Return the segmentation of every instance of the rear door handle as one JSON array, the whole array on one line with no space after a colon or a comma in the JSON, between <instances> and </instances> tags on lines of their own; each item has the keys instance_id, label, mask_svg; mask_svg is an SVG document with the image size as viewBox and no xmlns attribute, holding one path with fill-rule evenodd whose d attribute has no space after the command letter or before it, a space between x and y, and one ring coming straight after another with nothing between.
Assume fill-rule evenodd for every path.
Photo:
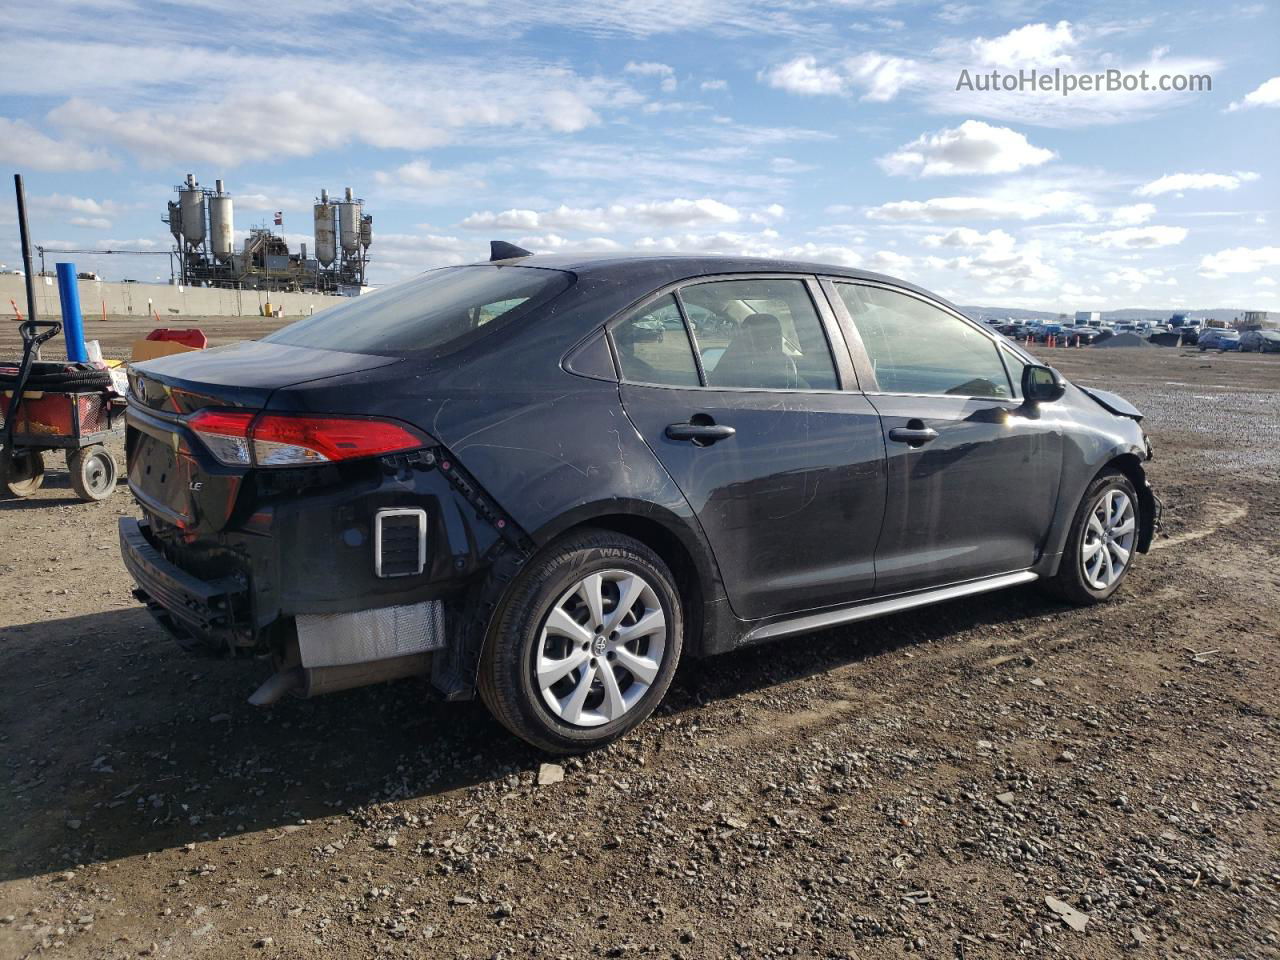
<instances>
[{"instance_id":1,"label":"rear door handle","mask_svg":"<svg viewBox=\"0 0 1280 960\"><path fill-rule=\"evenodd\" d=\"M689 423L673 423L667 426L665 433L668 438L674 440L691 441L699 445L708 445L733 436L736 432L735 428L729 425Z\"/></svg>"},{"instance_id":2,"label":"rear door handle","mask_svg":"<svg viewBox=\"0 0 1280 960\"><path fill-rule=\"evenodd\" d=\"M939 435L936 430L926 427L915 428L904 427L891 428L888 435L890 440L897 442L906 443L912 446L920 446L936 439Z\"/></svg>"}]
</instances>

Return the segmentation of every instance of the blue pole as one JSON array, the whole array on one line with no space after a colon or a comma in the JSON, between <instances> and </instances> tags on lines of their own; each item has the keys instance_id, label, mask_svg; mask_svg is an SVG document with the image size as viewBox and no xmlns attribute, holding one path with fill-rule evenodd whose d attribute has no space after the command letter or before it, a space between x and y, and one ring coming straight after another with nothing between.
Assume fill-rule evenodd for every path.
<instances>
[{"instance_id":1,"label":"blue pole","mask_svg":"<svg viewBox=\"0 0 1280 960\"><path fill-rule=\"evenodd\" d=\"M63 262L56 264L56 268L61 306L63 330L68 361L76 362L88 362L88 357L84 341L82 319L75 264Z\"/></svg>"}]
</instances>

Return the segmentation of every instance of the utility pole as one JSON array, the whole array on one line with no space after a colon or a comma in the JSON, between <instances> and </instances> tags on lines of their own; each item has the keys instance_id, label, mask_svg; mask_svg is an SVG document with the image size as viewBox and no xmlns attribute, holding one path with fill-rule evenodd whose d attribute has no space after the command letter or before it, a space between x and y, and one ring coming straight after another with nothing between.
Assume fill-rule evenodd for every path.
<instances>
[{"instance_id":1,"label":"utility pole","mask_svg":"<svg viewBox=\"0 0 1280 960\"><path fill-rule=\"evenodd\" d=\"M38 319L31 255L23 179L19 173L14 176L22 255L23 259L28 313L28 319L33 321Z\"/></svg>"}]
</instances>

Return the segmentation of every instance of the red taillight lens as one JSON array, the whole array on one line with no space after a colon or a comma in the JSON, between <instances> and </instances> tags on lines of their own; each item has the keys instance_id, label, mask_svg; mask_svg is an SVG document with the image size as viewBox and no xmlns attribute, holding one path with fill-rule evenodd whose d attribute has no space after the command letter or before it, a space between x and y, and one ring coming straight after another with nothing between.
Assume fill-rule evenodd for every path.
<instances>
[{"instance_id":1,"label":"red taillight lens","mask_svg":"<svg viewBox=\"0 0 1280 960\"><path fill-rule=\"evenodd\" d=\"M218 460L229 465L289 466L331 462L403 452L423 447L429 443L427 438L409 426L392 421L356 417L261 414L202 410L192 416L187 422Z\"/></svg>"},{"instance_id":2,"label":"red taillight lens","mask_svg":"<svg viewBox=\"0 0 1280 960\"><path fill-rule=\"evenodd\" d=\"M264 414L253 424L252 437L255 460L261 466L276 466L335 461L390 454L420 448L428 443L424 437L407 426L391 421L346 417L325 417Z\"/></svg>"}]
</instances>

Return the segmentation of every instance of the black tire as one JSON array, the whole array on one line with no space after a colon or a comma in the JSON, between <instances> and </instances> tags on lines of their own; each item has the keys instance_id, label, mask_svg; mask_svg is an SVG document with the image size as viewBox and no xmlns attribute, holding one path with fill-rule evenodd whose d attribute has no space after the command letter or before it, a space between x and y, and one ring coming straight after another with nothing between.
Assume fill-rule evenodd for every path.
<instances>
[{"instance_id":1,"label":"black tire","mask_svg":"<svg viewBox=\"0 0 1280 960\"><path fill-rule=\"evenodd\" d=\"M40 451L25 450L14 453L7 450L0 454L0 480L11 497L21 499L34 495L41 487L44 481L45 469L43 455Z\"/></svg>"},{"instance_id":2,"label":"black tire","mask_svg":"<svg viewBox=\"0 0 1280 960\"><path fill-rule=\"evenodd\" d=\"M95 502L104 500L114 492L118 477L118 466L110 454L102 444L95 444L75 450L68 455L68 467L72 488L80 499L87 502Z\"/></svg>"},{"instance_id":3,"label":"black tire","mask_svg":"<svg viewBox=\"0 0 1280 960\"><path fill-rule=\"evenodd\" d=\"M682 605L669 568L655 552L631 537L600 529L586 529L568 534L531 559L509 587L489 629L480 662L478 684L481 698L499 722L520 738L549 753L568 754L596 749L617 740L648 717L668 690L681 655L683 636ZM545 702L534 676L535 653L540 647L545 619L570 590L591 573L618 570L640 575L660 604L666 625L665 646L656 676L642 696L620 716L599 726L581 726L564 722Z\"/></svg>"},{"instance_id":4,"label":"black tire","mask_svg":"<svg viewBox=\"0 0 1280 960\"><path fill-rule=\"evenodd\" d=\"M1132 568L1135 550L1131 550L1129 560L1115 580L1104 589L1097 589L1087 581L1082 553L1082 546L1091 513L1108 491L1116 489L1123 491L1133 505L1134 541L1136 545L1136 531L1141 528L1141 503L1132 482L1123 474L1114 470L1106 470L1090 483L1076 510L1057 574L1045 582L1046 588L1059 597L1079 605L1089 605L1101 602L1111 597L1127 577Z\"/></svg>"}]
</instances>

